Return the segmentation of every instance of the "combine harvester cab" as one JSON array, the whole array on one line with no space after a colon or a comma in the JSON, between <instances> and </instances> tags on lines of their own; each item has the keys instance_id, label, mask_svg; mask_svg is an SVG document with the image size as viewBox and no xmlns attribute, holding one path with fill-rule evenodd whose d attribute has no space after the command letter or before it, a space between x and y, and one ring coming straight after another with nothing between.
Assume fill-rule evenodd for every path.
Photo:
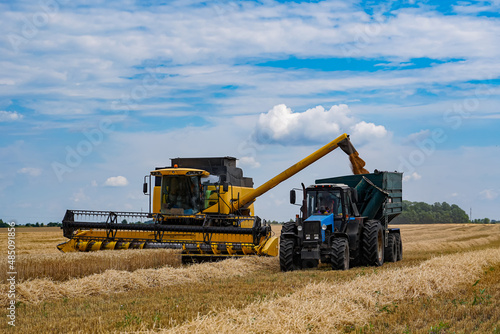
<instances>
[{"instance_id":1,"label":"combine harvester cab","mask_svg":"<svg viewBox=\"0 0 500 334\"><path fill-rule=\"evenodd\" d=\"M270 226L263 223L259 217L255 216L253 202L261 195L340 146L348 155L350 144L348 136L344 134L255 189L251 178L244 177L241 169L236 167L236 158L231 157L211 158L180 158L172 159L172 167L157 168L145 177L143 192L149 196L149 205L150 209L148 213L77 210L68 210L65 215L62 228L69 241L57 246L62 252L136 248L169 248L182 250L183 262L219 259L229 257L252 255L278 256L278 238L274 236ZM140 221L145 223L127 223Z\"/></svg>"},{"instance_id":2,"label":"combine harvester cab","mask_svg":"<svg viewBox=\"0 0 500 334\"><path fill-rule=\"evenodd\" d=\"M303 189L304 197L300 214L294 222L286 223L282 228L280 244L280 266L282 271L290 271L305 268L315 268L320 263L329 263L334 270L345 270L354 265L368 265L381 266L384 262L394 262L402 259L402 245L400 229L388 227L389 222L402 212L402 173L376 171L372 173L345 176L316 180L315 184ZM295 191L291 190L290 203L295 204L296 198Z\"/></svg>"}]
</instances>

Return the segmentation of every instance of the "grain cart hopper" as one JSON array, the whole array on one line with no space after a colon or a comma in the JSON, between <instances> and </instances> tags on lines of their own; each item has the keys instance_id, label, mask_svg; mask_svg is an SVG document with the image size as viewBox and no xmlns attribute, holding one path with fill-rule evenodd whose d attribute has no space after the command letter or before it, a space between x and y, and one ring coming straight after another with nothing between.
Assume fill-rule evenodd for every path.
<instances>
[{"instance_id":1,"label":"grain cart hopper","mask_svg":"<svg viewBox=\"0 0 500 334\"><path fill-rule=\"evenodd\" d=\"M182 250L184 262L200 259L215 259L233 256L256 255L278 256L278 238L273 236L270 226L263 224L260 218L254 215L254 200L280 183L340 146L345 151L352 155L353 149L347 135L343 134L254 190L252 178L243 177L242 170L236 167L236 159L231 157L217 158L182 158L172 159L172 166L156 169L146 176L143 190L149 197L149 213L76 210L67 210L62 225L64 236L71 240L57 246L63 252L78 251L90 251L108 249L147 248L170 248ZM150 219L150 224L126 222Z\"/></svg>"},{"instance_id":2,"label":"grain cart hopper","mask_svg":"<svg viewBox=\"0 0 500 334\"><path fill-rule=\"evenodd\" d=\"M395 172L376 172L370 174L352 175L316 180L315 184L308 187L302 186L304 195L301 208L301 215L293 222L286 223L282 229L280 243L280 266L282 271L317 267L319 263L329 263L334 270L345 270L354 265L369 265L380 266L386 261L394 262L402 259L402 246L400 230L395 228L388 228L388 223L402 211L402 174ZM295 205L296 197L295 189L290 192L290 202Z\"/></svg>"}]
</instances>

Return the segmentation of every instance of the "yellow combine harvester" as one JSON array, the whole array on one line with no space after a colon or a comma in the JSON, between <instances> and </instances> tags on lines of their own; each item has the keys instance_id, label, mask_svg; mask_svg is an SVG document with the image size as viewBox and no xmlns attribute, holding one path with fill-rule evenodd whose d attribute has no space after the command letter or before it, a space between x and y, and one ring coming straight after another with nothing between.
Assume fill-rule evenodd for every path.
<instances>
[{"instance_id":1,"label":"yellow combine harvester","mask_svg":"<svg viewBox=\"0 0 500 334\"><path fill-rule=\"evenodd\" d=\"M229 157L215 158L180 158L172 159L172 167L158 168L145 177L143 192L149 196L149 213L76 210L67 210L62 227L65 236L71 240L56 246L63 252L117 249L169 248L182 250L183 262L199 260L208 260L234 256L257 255L278 256L278 238L274 236L270 226L263 223L259 217L255 216L253 203L256 198L324 156L338 147L351 156L356 152L347 135L343 134L254 190L252 178L243 177L242 169L236 167L236 158ZM137 221L150 219L149 223L128 223L127 221Z\"/></svg>"}]
</instances>

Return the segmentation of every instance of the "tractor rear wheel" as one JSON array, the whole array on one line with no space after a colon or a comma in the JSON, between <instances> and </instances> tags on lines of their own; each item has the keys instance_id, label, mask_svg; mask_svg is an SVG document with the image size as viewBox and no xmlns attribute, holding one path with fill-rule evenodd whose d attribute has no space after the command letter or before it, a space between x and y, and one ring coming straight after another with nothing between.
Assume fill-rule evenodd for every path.
<instances>
[{"instance_id":1,"label":"tractor rear wheel","mask_svg":"<svg viewBox=\"0 0 500 334\"><path fill-rule=\"evenodd\" d=\"M396 235L395 233L396 244L398 249L397 256L397 261L401 261L403 257L403 248L402 244L401 235L397 233Z\"/></svg>"},{"instance_id":2,"label":"tractor rear wheel","mask_svg":"<svg viewBox=\"0 0 500 334\"><path fill-rule=\"evenodd\" d=\"M395 262L397 261L398 253L398 247L399 249L395 236L395 234L389 234L388 238L388 242L385 248L385 251L384 256L385 262Z\"/></svg>"},{"instance_id":3,"label":"tractor rear wheel","mask_svg":"<svg viewBox=\"0 0 500 334\"><path fill-rule=\"evenodd\" d=\"M372 220L365 223L364 228L362 234L362 260L364 265L382 266L384 260L384 234L383 229L380 223L376 220Z\"/></svg>"},{"instance_id":4,"label":"tractor rear wheel","mask_svg":"<svg viewBox=\"0 0 500 334\"><path fill-rule=\"evenodd\" d=\"M333 270L348 270L349 268L350 255L349 254L349 245L347 239L343 238L337 238L332 241L332 253L330 257L331 265Z\"/></svg>"}]
</instances>

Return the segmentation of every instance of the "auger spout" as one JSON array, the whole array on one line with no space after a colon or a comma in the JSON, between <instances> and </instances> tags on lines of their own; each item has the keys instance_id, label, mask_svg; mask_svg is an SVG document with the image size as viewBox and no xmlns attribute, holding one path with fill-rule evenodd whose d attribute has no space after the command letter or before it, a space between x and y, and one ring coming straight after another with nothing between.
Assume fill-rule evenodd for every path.
<instances>
[{"instance_id":1,"label":"auger spout","mask_svg":"<svg viewBox=\"0 0 500 334\"><path fill-rule=\"evenodd\" d=\"M237 211L252 203L255 199L305 168L339 147L349 156L357 152L351 143L348 135L344 133L340 136L322 147L308 156L274 177L243 197L237 202L235 202L233 212Z\"/></svg>"}]
</instances>

